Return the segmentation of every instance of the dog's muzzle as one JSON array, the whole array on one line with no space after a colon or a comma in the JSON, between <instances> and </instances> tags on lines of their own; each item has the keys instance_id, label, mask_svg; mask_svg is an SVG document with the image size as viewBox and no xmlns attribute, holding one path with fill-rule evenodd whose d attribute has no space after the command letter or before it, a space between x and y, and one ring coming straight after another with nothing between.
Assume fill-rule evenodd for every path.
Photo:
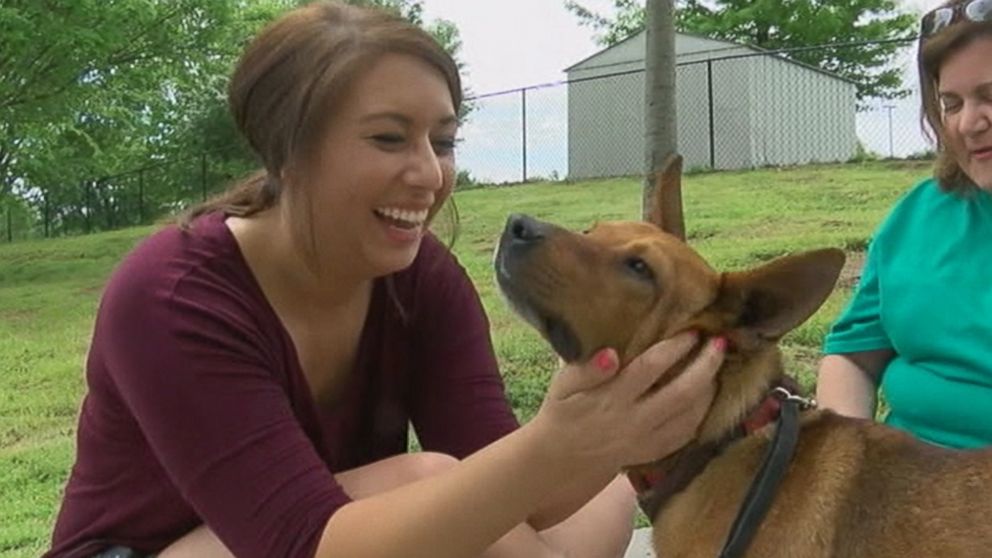
<instances>
[{"instance_id":1,"label":"dog's muzzle","mask_svg":"<svg viewBox=\"0 0 992 558\"><path fill-rule=\"evenodd\" d=\"M535 297L532 289L528 287L527 268L535 264L534 258L540 256L537 249L554 232L555 226L524 215L512 214L508 218L498 246L494 260L495 273L498 285L513 309L547 338L556 352L567 361L576 360L582 353L581 345L577 337L568 325L552 313L547 312L539 297Z\"/></svg>"}]
</instances>

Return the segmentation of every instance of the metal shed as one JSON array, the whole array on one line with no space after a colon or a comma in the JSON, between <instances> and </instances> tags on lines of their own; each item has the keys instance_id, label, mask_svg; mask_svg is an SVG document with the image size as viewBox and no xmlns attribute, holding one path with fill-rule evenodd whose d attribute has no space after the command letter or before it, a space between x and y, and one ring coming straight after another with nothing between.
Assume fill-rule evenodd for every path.
<instances>
[{"instance_id":1,"label":"metal shed","mask_svg":"<svg viewBox=\"0 0 992 558\"><path fill-rule=\"evenodd\" d=\"M850 160L857 152L855 83L825 71L747 46L681 33L676 35L678 145L687 169L701 168L730 169ZM644 120L645 109L644 72L645 32L641 32L566 69L568 80L568 175L572 179L643 174L644 164Z\"/></svg>"}]
</instances>

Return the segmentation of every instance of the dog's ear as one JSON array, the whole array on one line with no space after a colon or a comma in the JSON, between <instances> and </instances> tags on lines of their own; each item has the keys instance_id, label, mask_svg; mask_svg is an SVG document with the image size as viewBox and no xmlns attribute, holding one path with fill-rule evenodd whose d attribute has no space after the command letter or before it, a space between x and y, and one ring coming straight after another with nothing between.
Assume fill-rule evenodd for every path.
<instances>
[{"instance_id":1,"label":"dog's ear","mask_svg":"<svg viewBox=\"0 0 992 558\"><path fill-rule=\"evenodd\" d=\"M684 219L682 211L681 189L682 157L677 154L670 154L665 162L663 171L659 174L650 176L653 183L652 195L649 200L645 200L646 207L645 220L657 226L666 232L684 241L685 237Z\"/></svg>"},{"instance_id":2,"label":"dog's ear","mask_svg":"<svg viewBox=\"0 0 992 558\"><path fill-rule=\"evenodd\" d=\"M843 251L836 249L824 249L782 257L748 271L724 273L716 306L719 313L731 323L724 325L731 340L742 349L756 348L762 344L776 340L802 323L820 307L832 291L845 260Z\"/></svg>"}]
</instances>

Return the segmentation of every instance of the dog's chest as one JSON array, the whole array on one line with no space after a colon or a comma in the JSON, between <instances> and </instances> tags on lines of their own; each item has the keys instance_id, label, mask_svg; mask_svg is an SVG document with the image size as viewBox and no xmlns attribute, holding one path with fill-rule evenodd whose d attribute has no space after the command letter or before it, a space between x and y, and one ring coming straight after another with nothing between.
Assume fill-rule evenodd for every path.
<instances>
[{"instance_id":1,"label":"dog's chest","mask_svg":"<svg viewBox=\"0 0 992 558\"><path fill-rule=\"evenodd\" d=\"M765 443L744 443L735 445L714 461L682 492L674 496L659 513L654 524L655 546L662 558L691 557L710 558L719 556L763 455ZM812 558L832 556L837 508L829 499L823 500L809 495L810 482L816 483L802 473L800 465L800 474L787 476L774 497L771 508L757 530L746 557L791 558L798 556Z\"/></svg>"}]
</instances>

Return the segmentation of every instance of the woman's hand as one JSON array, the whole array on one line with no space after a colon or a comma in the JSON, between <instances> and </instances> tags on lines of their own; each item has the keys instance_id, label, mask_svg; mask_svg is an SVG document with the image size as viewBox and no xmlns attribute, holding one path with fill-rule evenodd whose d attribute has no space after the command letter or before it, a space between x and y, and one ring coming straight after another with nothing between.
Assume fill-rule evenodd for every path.
<instances>
[{"instance_id":1,"label":"woman's hand","mask_svg":"<svg viewBox=\"0 0 992 558\"><path fill-rule=\"evenodd\" d=\"M680 371L676 366L699 341L691 331L657 343L618 372L617 353L611 349L602 350L586 363L566 365L552 382L543 404L535 419L549 429L550 442L573 457L579 467L603 466L614 472L623 466L649 462L666 457L692 440L715 394L715 373L722 364L726 342L719 338L712 340ZM672 374L678 374L658 390L654 387Z\"/></svg>"}]
</instances>

